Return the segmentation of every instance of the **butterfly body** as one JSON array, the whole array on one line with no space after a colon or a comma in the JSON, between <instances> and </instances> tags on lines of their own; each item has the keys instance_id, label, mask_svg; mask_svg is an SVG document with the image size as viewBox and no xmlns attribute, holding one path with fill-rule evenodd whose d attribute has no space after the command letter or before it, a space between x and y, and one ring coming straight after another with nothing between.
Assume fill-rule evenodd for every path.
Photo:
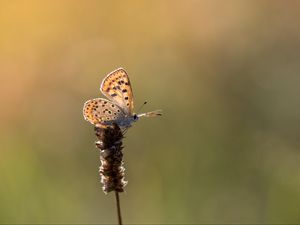
<instances>
[{"instance_id":1,"label":"butterfly body","mask_svg":"<svg viewBox=\"0 0 300 225\"><path fill-rule=\"evenodd\" d=\"M146 113L138 114L133 113L133 95L130 81L128 76L126 72L122 67L108 74L103 80L100 87L101 92L109 99L98 98L90 100L84 103L83 111L84 119L95 125L111 125L115 123L124 129L128 128L142 116L149 117L158 115L162 115L159 111L155 111Z\"/></svg>"},{"instance_id":2,"label":"butterfly body","mask_svg":"<svg viewBox=\"0 0 300 225\"><path fill-rule=\"evenodd\" d=\"M136 114L132 116L130 116L124 117L119 119L113 120L104 121L103 124L104 125L113 125L115 123L119 126L124 128L128 128L132 126L131 125L139 119Z\"/></svg>"}]
</instances>

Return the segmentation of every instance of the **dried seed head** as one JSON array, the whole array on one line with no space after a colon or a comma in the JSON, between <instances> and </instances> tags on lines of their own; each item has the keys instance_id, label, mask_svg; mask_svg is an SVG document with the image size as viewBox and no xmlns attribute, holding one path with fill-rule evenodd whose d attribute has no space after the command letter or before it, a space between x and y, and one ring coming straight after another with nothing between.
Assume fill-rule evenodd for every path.
<instances>
[{"instance_id":1,"label":"dried seed head","mask_svg":"<svg viewBox=\"0 0 300 225\"><path fill-rule=\"evenodd\" d=\"M96 143L96 147L100 149L100 155L101 165L99 169L100 174L101 178L101 182L103 185L103 190L106 194L111 191L123 192L124 188L127 183L124 179L124 172L125 170L123 166L122 139L124 137L120 128L117 124L110 125L112 126L107 126L95 127L95 132L98 139L100 139Z\"/></svg>"}]
</instances>

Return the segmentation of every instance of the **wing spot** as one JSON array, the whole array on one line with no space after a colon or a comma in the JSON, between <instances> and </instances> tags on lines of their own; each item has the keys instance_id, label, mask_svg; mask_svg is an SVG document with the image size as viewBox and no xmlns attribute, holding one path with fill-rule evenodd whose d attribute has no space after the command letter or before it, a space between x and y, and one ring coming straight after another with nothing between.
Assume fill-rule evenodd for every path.
<instances>
[{"instance_id":1,"label":"wing spot","mask_svg":"<svg viewBox=\"0 0 300 225\"><path fill-rule=\"evenodd\" d=\"M116 106L112 104L111 106L114 107Z\"/></svg>"},{"instance_id":2,"label":"wing spot","mask_svg":"<svg viewBox=\"0 0 300 225\"><path fill-rule=\"evenodd\" d=\"M127 82L125 82L125 85L129 85L129 83Z\"/></svg>"},{"instance_id":3,"label":"wing spot","mask_svg":"<svg viewBox=\"0 0 300 225\"><path fill-rule=\"evenodd\" d=\"M106 90L106 92L109 92L110 90L109 86Z\"/></svg>"},{"instance_id":4,"label":"wing spot","mask_svg":"<svg viewBox=\"0 0 300 225\"><path fill-rule=\"evenodd\" d=\"M128 100L128 97L126 95L125 100Z\"/></svg>"},{"instance_id":5,"label":"wing spot","mask_svg":"<svg viewBox=\"0 0 300 225\"><path fill-rule=\"evenodd\" d=\"M112 114L112 112L110 111L107 112L110 114Z\"/></svg>"},{"instance_id":6,"label":"wing spot","mask_svg":"<svg viewBox=\"0 0 300 225\"><path fill-rule=\"evenodd\" d=\"M120 111L118 108L117 112L121 112Z\"/></svg>"},{"instance_id":7,"label":"wing spot","mask_svg":"<svg viewBox=\"0 0 300 225\"><path fill-rule=\"evenodd\" d=\"M122 92L125 93L127 92L127 89L123 89Z\"/></svg>"},{"instance_id":8,"label":"wing spot","mask_svg":"<svg viewBox=\"0 0 300 225\"><path fill-rule=\"evenodd\" d=\"M125 105L129 106L129 103L128 103Z\"/></svg>"},{"instance_id":9,"label":"wing spot","mask_svg":"<svg viewBox=\"0 0 300 225\"><path fill-rule=\"evenodd\" d=\"M115 93L110 95L112 96L110 97L116 97L118 95Z\"/></svg>"}]
</instances>

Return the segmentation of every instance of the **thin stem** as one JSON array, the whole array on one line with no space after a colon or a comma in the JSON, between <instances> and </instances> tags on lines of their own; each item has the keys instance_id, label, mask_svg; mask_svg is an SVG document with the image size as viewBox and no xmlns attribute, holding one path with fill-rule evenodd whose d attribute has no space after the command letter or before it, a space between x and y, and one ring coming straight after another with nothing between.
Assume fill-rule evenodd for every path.
<instances>
[{"instance_id":1,"label":"thin stem","mask_svg":"<svg viewBox=\"0 0 300 225\"><path fill-rule=\"evenodd\" d=\"M115 191L116 200L117 208L118 220L118 224L121 225L122 225L122 223L121 210L120 205L119 192L117 191Z\"/></svg>"}]
</instances>

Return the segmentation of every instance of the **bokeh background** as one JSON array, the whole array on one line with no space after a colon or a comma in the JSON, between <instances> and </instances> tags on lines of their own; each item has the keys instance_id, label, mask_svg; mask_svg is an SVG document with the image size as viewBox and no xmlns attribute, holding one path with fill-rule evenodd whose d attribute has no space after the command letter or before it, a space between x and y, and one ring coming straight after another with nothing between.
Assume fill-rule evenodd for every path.
<instances>
[{"instance_id":1,"label":"bokeh background","mask_svg":"<svg viewBox=\"0 0 300 225\"><path fill-rule=\"evenodd\" d=\"M175 223L179 224L220 223L300 223L300 100L300 6L299 1L254 1L224 0L152 1L67 1L2 1L0 3L0 93L1 99L0 128L0 223L113 223L117 222L114 194L103 195L99 181L99 153L94 146L95 137L92 126L82 118L82 106L86 100L101 96L99 85L104 75L119 67L124 67L129 73L133 87L136 107L147 101L144 111L163 109L165 115L161 118L145 119L134 125L126 135L124 152L127 184L126 193L121 195L123 219L126 224Z\"/></svg>"}]
</instances>

